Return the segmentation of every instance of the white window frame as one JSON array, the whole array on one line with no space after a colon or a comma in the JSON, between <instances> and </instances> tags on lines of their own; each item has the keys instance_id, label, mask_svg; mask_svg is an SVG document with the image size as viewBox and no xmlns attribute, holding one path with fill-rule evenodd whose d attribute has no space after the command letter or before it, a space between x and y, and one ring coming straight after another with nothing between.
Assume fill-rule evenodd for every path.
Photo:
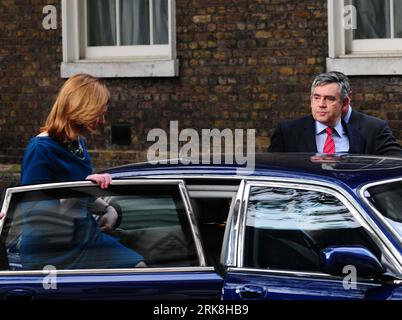
<instances>
[{"instance_id":1,"label":"white window frame","mask_svg":"<svg viewBox=\"0 0 402 320\"><path fill-rule=\"evenodd\" d=\"M87 47L85 15L86 15L86 1L82 0L62 0L63 54L63 61L61 65L61 77L67 78L81 72L90 74L94 76L102 78L121 77L174 77L179 75L179 63L176 57L176 39L175 0L169 0L169 15L170 19L169 32L169 44L165 45L110 47Z\"/></svg>"},{"instance_id":2,"label":"white window frame","mask_svg":"<svg viewBox=\"0 0 402 320\"><path fill-rule=\"evenodd\" d=\"M328 14L328 26L329 56L327 59L327 71L340 71L348 75L402 75L402 39L384 39L352 40L352 30L346 30L344 26L344 10L345 6L351 3L347 0L327 0Z\"/></svg>"}]
</instances>

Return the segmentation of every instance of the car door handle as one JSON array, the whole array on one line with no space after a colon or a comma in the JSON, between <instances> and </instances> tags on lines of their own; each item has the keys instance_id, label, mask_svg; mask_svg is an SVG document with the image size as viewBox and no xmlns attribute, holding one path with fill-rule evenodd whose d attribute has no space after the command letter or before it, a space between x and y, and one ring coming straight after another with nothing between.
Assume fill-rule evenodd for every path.
<instances>
[{"instance_id":1,"label":"car door handle","mask_svg":"<svg viewBox=\"0 0 402 320\"><path fill-rule=\"evenodd\" d=\"M10 290L5 293L5 298L8 300L33 300L34 296L34 292L30 290L24 289L12 289L14 290Z\"/></svg>"},{"instance_id":2,"label":"car door handle","mask_svg":"<svg viewBox=\"0 0 402 320\"><path fill-rule=\"evenodd\" d=\"M262 287L258 286L247 285L237 289L236 292L241 298L246 299L255 299L262 298L265 294L266 290Z\"/></svg>"}]
</instances>

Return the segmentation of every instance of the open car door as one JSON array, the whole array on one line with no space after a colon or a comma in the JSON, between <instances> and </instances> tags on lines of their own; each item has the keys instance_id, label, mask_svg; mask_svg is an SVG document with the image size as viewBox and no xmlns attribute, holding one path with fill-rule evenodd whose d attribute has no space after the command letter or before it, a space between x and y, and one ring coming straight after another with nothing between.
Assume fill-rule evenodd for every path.
<instances>
[{"instance_id":1,"label":"open car door","mask_svg":"<svg viewBox=\"0 0 402 320\"><path fill-rule=\"evenodd\" d=\"M114 180L111 186L104 191L90 181L36 185L11 188L6 190L1 212L7 215L0 223L4 257L0 273L0 298L59 299L220 299L222 279L212 267L207 267L195 217L193 213L184 181L168 179L148 180ZM103 213L95 208L99 199L111 206L118 217L118 224L110 233L102 232L98 225ZM136 267L138 260L143 260L145 267Z\"/></svg>"}]
</instances>

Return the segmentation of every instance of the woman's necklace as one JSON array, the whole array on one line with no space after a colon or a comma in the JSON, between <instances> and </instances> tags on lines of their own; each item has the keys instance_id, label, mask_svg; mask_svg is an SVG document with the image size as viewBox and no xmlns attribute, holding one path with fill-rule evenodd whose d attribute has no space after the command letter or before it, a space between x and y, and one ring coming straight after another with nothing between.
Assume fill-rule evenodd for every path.
<instances>
[{"instance_id":1,"label":"woman's necklace","mask_svg":"<svg viewBox=\"0 0 402 320\"><path fill-rule=\"evenodd\" d=\"M68 143L67 146L68 151L70 152L77 157L82 160L85 160L84 150L81 144L79 136L78 139L74 141Z\"/></svg>"}]
</instances>

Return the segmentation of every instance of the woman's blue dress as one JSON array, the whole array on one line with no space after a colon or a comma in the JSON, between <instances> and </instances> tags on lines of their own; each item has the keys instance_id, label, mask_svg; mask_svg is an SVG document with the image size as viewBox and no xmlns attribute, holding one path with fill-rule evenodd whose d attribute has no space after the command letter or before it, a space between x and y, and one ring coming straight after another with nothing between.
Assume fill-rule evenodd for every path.
<instances>
[{"instance_id":1,"label":"woman's blue dress","mask_svg":"<svg viewBox=\"0 0 402 320\"><path fill-rule=\"evenodd\" d=\"M20 247L21 261L24 269L33 270L41 269L50 264L58 269L131 268L144 259L141 255L123 245L115 238L102 232L87 206L82 205L82 198L80 204L76 205L61 215L60 211L61 205L59 200L44 200L23 204L24 217L22 237ZM79 140L83 150L82 158L76 156L60 143L50 137L38 136L31 140L25 152L22 164L21 184L25 185L30 184L75 181L82 181L93 172L90 158L83 141Z\"/></svg>"}]
</instances>

